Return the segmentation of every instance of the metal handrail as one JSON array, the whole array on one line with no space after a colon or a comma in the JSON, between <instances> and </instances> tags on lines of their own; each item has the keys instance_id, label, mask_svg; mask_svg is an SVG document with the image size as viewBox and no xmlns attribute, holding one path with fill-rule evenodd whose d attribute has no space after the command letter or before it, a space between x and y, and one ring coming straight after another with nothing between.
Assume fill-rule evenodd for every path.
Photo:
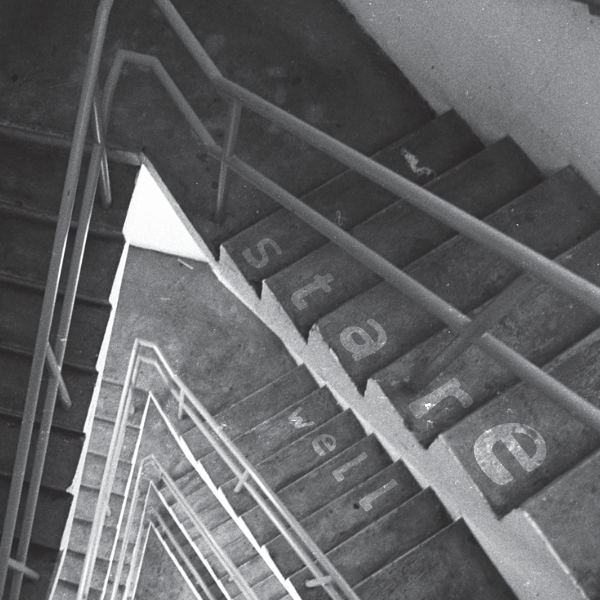
<instances>
[{"instance_id":1,"label":"metal handrail","mask_svg":"<svg viewBox=\"0 0 600 600\"><path fill-rule=\"evenodd\" d=\"M181 559L194 576L196 580L196 584L200 586L203 592L206 596L208 600L216 600L213 593L211 592L203 578L197 571L195 567L183 550L183 549L179 544L162 517L158 512L154 512L153 517L164 531L166 536L171 544L175 547Z\"/></svg>"},{"instance_id":2,"label":"metal handrail","mask_svg":"<svg viewBox=\"0 0 600 600\"><path fill-rule=\"evenodd\" d=\"M329 580L335 583L347 598L354 600L360 599L314 541L307 533L262 477L256 471L243 454L223 431L219 424L192 392L175 373L156 344L138 339L141 347L149 348L156 356L159 362L142 358L142 361L155 367L169 386L171 391L180 402L179 412L180 418L184 411L215 449L237 478L240 486L244 487L263 510L289 544L318 581ZM334 600L341 600L339 593L329 582L322 585ZM193 410L185 405L187 399Z\"/></svg>"},{"instance_id":3,"label":"metal handrail","mask_svg":"<svg viewBox=\"0 0 600 600\"><path fill-rule=\"evenodd\" d=\"M159 78L210 155L222 163L216 214L217 220L224 210L226 181L229 169L254 185L398 289L448 325L459 336L472 321L444 300L408 276L404 272L240 159L232 152L238 121L237 111L242 104L397 195L467 236L497 252L520 268L585 303L600 315L600 288L438 197L249 91L222 77L193 34L173 9L168 11L169 0L155 0L172 24L177 27L193 57L215 86L233 102L225 150L216 143L165 71L159 59L120 49L115 58L108 77L103 102L103 112L107 120L121 69L125 61L151 68ZM596 429L600 431L600 410L488 333L484 333L471 341L522 379L541 390L574 415Z\"/></svg>"},{"instance_id":4,"label":"metal handrail","mask_svg":"<svg viewBox=\"0 0 600 600\"><path fill-rule=\"evenodd\" d=\"M141 364L154 366L180 403L180 410L185 411L238 478L242 478L246 472L253 481L244 481L244 486L265 512L317 580L331 579L331 583L325 583L324 587L334 600L360 600L356 594L294 517L228 437L221 430L219 425L193 393L174 372L156 344L136 338L132 349L108 455L99 494L78 590L78 600L86 600L102 533L108 503L113 487L120 454L123 446L136 380ZM153 352L153 358L141 354L144 349ZM121 572L123 565L119 562L117 573ZM129 535L126 528L125 537Z\"/></svg>"},{"instance_id":5,"label":"metal handrail","mask_svg":"<svg viewBox=\"0 0 600 600\"><path fill-rule=\"evenodd\" d=\"M154 0L200 67L220 93L232 100L235 112L243 105L266 118L459 232L499 254L520 268L585 304L600 315L600 288L422 188L222 76L217 68L169 0ZM16 562L10 559L33 428L63 261L88 128L94 104L99 68L109 16L114 0L101 0L97 10L61 202L61 206L35 347L30 378L0 547L0 595L4 590L8 569L19 565L14 574L10 599L15 600L19 595L44 462L57 391L61 385L60 378L53 376L44 408L43 437L37 448L34 463L35 477L30 488ZM228 171L233 170L257 186L410 297L415 298L459 333L470 323L470 319L406 276L399 270L235 156L235 130L239 122L239 114L232 113L225 151L216 144L168 75L155 59L147 58L164 85L177 91L172 96L199 136L209 154L221 161L217 214L218 219L222 216L226 197ZM518 354L485 333L476 344L514 371L518 376L547 392L551 397L594 428L600 431L600 412L584 399L549 376ZM106 85L113 90L104 94L101 111L95 109L97 143L94 148L100 166L89 171L87 187L95 189L101 171L105 205L108 176L104 139L112 98L121 67L112 70ZM67 291L75 296L78 274ZM62 310L66 323L71 315Z\"/></svg>"}]
</instances>

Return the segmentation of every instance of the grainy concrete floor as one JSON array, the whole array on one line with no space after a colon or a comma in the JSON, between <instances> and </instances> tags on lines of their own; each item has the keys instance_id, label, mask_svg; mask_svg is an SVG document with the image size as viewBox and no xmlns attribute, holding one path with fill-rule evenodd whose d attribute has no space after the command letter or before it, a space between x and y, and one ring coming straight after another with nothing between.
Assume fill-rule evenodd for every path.
<instances>
[{"instance_id":1,"label":"grainy concrete floor","mask_svg":"<svg viewBox=\"0 0 600 600\"><path fill-rule=\"evenodd\" d=\"M104 378L123 383L132 346L136 336L159 344L169 362L182 379L206 405L213 408L243 398L293 368L295 364L277 337L268 329L220 283L205 264L136 248L130 248L127 261L109 349ZM187 599L186 584L158 540L152 538L145 558L137 597L147 600ZM165 431L163 425L154 422L144 430L144 445L155 452L178 452L171 439L148 439Z\"/></svg>"}]
</instances>

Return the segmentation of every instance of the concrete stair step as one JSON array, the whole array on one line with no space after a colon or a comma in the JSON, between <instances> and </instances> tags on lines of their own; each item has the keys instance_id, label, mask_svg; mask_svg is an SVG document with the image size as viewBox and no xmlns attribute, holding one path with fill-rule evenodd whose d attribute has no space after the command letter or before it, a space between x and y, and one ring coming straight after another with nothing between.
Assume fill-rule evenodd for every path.
<instances>
[{"instance_id":1,"label":"concrete stair step","mask_svg":"<svg viewBox=\"0 0 600 600\"><path fill-rule=\"evenodd\" d=\"M410 392L402 381L419 365L442 350L453 336L444 330L417 347L376 374L367 395L376 394L378 389L387 395L403 418L406 426L421 443L427 445L440 433L505 389L519 380L514 374L475 346L471 347L420 393ZM536 284L525 299L514 308L511 312L489 332L535 364L542 366L590 332L598 323L597 315L541 282ZM589 258L600 249L600 234L595 233L556 260L584 277L598 282L595 263ZM442 402L425 415L415 414L415 403L453 380L459 381L461 389L469 395L472 403L466 407L456 402ZM475 311L471 316L475 317L479 311Z\"/></svg>"},{"instance_id":2,"label":"concrete stair step","mask_svg":"<svg viewBox=\"0 0 600 600\"><path fill-rule=\"evenodd\" d=\"M72 482L79 462L84 440L82 434L69 433L58 429L52 429L49 440L45 467L42 478L42 486L62 491L67 490ZM13 472L21 426L20 420L3 416L0 420L0 474L11 477ZM35 456L33 451L29 453L25 477L28 481ZM31 447L35 449L39 426L34 425Z\"/></svg>"},{"instance_id":3,"label":"concrete stair step","mask_svg":"<svg viewBox=\"0 0 600 600\"><path fill-rule=\"evenodd\" d=\"M29 379L32 359L31 354L23 353L4 347L0 347L0 372L2 376L0 380L0 412L15 417L21 417ZM65 410L59 405L54 412L53 426L74 431L83 431L87 416L89 405L97 378L97 372L93 369L85 369L66 365L63 369L63 376L72 399L76 399L69 410ZM36 418L39 423L46 392L48 379L46 374L43 379L40 394L40 399Z\"/></svg>"},{"instance_id":4,"label":"concrete stair step","mask_svg":"<svg viewBox=\"0 0 600 600\"><path fill-rule=\"evenodd\" d=\"M305 337L315 322L354 296L367 290L380 281L377 276L333 243L329 243L266 280L263 287L264 312L286 313L296 329ZM454 205L479 218L485 217L540 182L540 173L513 141L507 137L425 186L431 191ZM453 230L403 201L399 201L375 215L352 230L352 235L401 269L455 234ZM328 287L311 294L301 301L294 294L309 284L315 285L316 275L329 276ZM397 231L405 231L411 234L399 237Z\"/></svg>"},{"instance_id":5,"label":"concrete stair step","mask_svg":"<svg viewBox=\"0 0 600 600\"><path fill-rule=\"evenodd\" d=\"M68 149L57 147L52 145L16 139L6 136L3 131L0 135L0 156L2 157L0 173L0 192L5 197L12 197L12 202L19 207L57 214L60 204L68 160ZM92 223L95 227L111 230L121 231L139 168L110 160L111 189L113 197L113 205L109 211L98 208L93 212ZM77 192L74 219L78 214L80 201L86 177L81 177ZM88 153L82 168L82 173L87 173Z\"/></svg>"},{"instance_id":6,"label":"concrete stair step","mask_svg":"<svg viewBox=\"0 0 600 600\"><path fill-rule=\"evenodd\" d=\"M103 380L99 394L95 417L114 422L116 418L121 399L122 389L122 385ZM128 416L128 422L130 425L139 426L143 415L143 407L147 399L147 392L137 389L134 392L133 404L134 412Z\"/></svg>"},{"instance_id":7,"label":"concrete stair step","mask_svg":"<svg viewBox=\"0 0 600 600\"><path fill-rule=\"evenodd\" d=\"M70 584L78 585L81 579L81 574L83 570L85 555L68 549L66 552L61 573L61 580ZM107 561L97 558L91 581L91 587L99 592L103 588L109 565Z\"/></svg>"},{"instance_id":8,"label":"concrete stair step","mask_svg":"<svg viewBox=\"0 0 600 600\"><path fill-rule=\"evenodd\" d=\"M34 524L32 532L32 543L45 548L56 550L60 548L62 533L67 522L73 498L71 494L64 491L57 491L41 487L34 519ZM7 508L11 481L8 476L0 476L0 519L4 520ZM25 483L22 502L18 515L16 533L18 536L22 523L23 514L29 486Z\"/></svg>"},{"instance_id":9,"label":"concrete stair step","mask_svg":"<svg viewBox=\"0 0 600 600\"><path fill-rule=\"evenodd\" d=\"M347 582L352 586L357 584L411 550L449 525L451 521L445 510L433 492L428 488L359 532L342 544L329 552L327 556ZM321 588L301 588L306 581L312 578L308 569L304 568L290 578L297 589L301 589L302 598L308 600L325 600L330 596Z\"/></svg>"},{"instance_id":10,"label":"concrete stair step","mask_svg":"<svg viewBox=\"0 0 600 600\"><path fill-rule=\"evenodd\" d=\"M196 592L202 600L209 600L198 578L203 582L213 596L215 600L219 600L225 597L211 574L188 543L182 547L170 528L168 533L165 531L166 521L160 522L154 519L154 523L164 544L168 547L177 561L179 567L185 571L190 581L194 584ZM191 567L187 566L185 558L189 561ZM177 527L172 523L171 527ZM171 539L175 537L175 542Z\"/></svg>"},{"instance_id":11,"label":"concrete stair step","mask_svg":"<svg viewBox=\"0 0 600 600\"><path fill-rule=\"evenodd\" d=\"M244 455L251 464L255 465L264 461L269 457L300 438L306 435L342 412L341 408L331 393L325 388L321 388L299 402L286 409L245 433L235 438L235 445ZM217 453L213 452L202 460L203 465L217 486L224 484L231 479L232 472L227 465Z\"/></svg>"},{"instance_id":12,"label":"concrete stair step","mask_svg":"<svg viewBox=\"0 0 600 600\"><path fill-rule=\"evenodd\" d=\"M597 560L599 540L597 534L600 523L600 508L598 504L597 483L600 473L600 454L597 452L551 483L523 505L523 509L544 537L552 545L552 549L588 598L596 598L600 585L600 571Z\"/></svg>"},{"instance_id":13,"label":"concrete stair step","mask_svg":"<svg viewBox=\"0 0 600 600\"><path fill-rule=\"evenodd\" d=\"M368 378L441 328L443 323L385 281L351 300L319 321L311 332L311 338L322 341L330 347L353 382L363 391ZM600 198L573 170L565 169L561 173L496 211L485 220L488 224L542 254L552 258L566 251L600 227ZM511 263L463 236L456 236L405 268L405 272L461 311L468 312L496 295L519 275L520 270ZM355 349L344 335L348 327L366 327L367 318L374 320L385 332L385 344L367 356L357 356ZM560 232L556 231L556 222L564 224Z\"/></svg>"},{"instance_id":14,"label":"concrete stair step","mask_svg":"<svg viewBox=\"0 0 600 600\"><path fill-rule=\"evenodd\" d=\"M420 492L421 488L403 463L397 462L385 468L354 488L334 500L304 519L300 523L324 553L328 552L352 537L368 525L396 508ZM280 535L267 544L268 551L282 573L286 577L301 569L303 564L282 536ZM347 476L345 471L337 476Z\"/></svg>"},{"instance_id":15,"label":"concrete stair step","mask_svg":"<svg viewBox=\"0 0 600 600\"><path fill-rule=\"evenodd\" d=\"M76 518L73 520L69 542L69 548L72 550L81 554L86 554L90 537L92 526L91 522ZM115 528L105 526L102 532L98 554L100 558L106 561L110 560L111 554L117 531Z\"/></svg>"},{"instance_id":16,"label":"concrete stair step","mask_svg":"<svg viewBox=\"0 0 600 600\"><path fill-rule=\"evenodd\" d=\"M252 285L258 285L261 281L326 243L326 239L303 221L284 209L280 209L241 232L223 244L220 256L220 267L226 270L230 276L235 273ZM456 113L449 111L398 142L374 155L373 159L410 180L422 184L453 167L484 148ZM352 171L345 172L302 197L302 201L344 229L350 229L396 200L394 196L380 187ZM257 261L255 257L262 241L268 258ZM268 248L263 240L273 240L282 252L277 252L275 247ZM417 161L412 169L408 156ZM249 252L254 261L246 258Z\"/></svg>"},{"instance_id":17,"label":"concrete stair step","mask_svg":"<svg viewBox=\"0 0 600 600\"><path fill-rule=\"evenodd\" d=\"M260 600L292 600L285 589L279 581L274 575L271 575L252 587ZM239 600L242 600L243 596L238 596Z\"/></svg>"},{"instance_id":18,"label":"concrete stair step","mask_svg":"<svg viewBox=\"0 0 600 600\"><path fill-rule=\"evenodd\" d=\"M43 299L43 288L35 288L25 285L21 282L11 281L5 279L0 281L0 337L4 344L11 344L27 351L33 351ZM110 306L106 304L98 304L78 299L75 305L65 360L94 368L104 336L110 313ZM56 328L62 304L62 297L58 296L54 329Z\"/></svg>"},{"instance_id":19,"label":"concrete stair step","mask_svg":"<svg viewBox=\"0 0 600 600\"><path fill-rule=\"evenodd\" d=\"M278 491L278 497L297 520L302 520L391 465L391 459L373 435L369 435L338 454L330 458L326 462L284 488ZM244 520L259 543L263 545L280 533L260 508L256 506L243 515ZM345 469L344 478L340 481L333 474L340 469Z\"/></svg>"},{"instance_id":20,"label":"concrete stair step","mask_svg":"<svg viewBox=\"0 0 600 600\"><path fill-rule=\"evenodd\" d=\"M100 488L106 465L106 457L91 451L86 454L86 460L82 476L82 484L92 488ZM113 491L121 495L125 495L125 490L131 471L131 464L124 461L120 460L118 464L113 487Z\"/></svg>"},{"instance_id":21,"label":"concrete stair step","mask_svg":"<svg viewBox=\"0 0 600 600\"><path fill-rule=\"evenodd\" d=\"M361 598L385 598L391 600L436 600L443 597L449 600L478 600L482 598L489 600L517 600L514 595L485 554L463 521L459 520L411 551L385 567L358 585L355 589Z\"/></svg>"},{"instance_id":22,"label":"concrete stair step","mask_svg":"<svg viewBox=\"0 0 600 600\"><path fill-rule=\"evenodd\" d=\"M240 435L279 413L287 407L306 397L319 387L304 365L300 365L266 386L245 398L219 412L214 416L222 423L224 432L232 439L236 439Z\"/></svg>"},{"instance_id":23,"label":"concrete stair step","mask_svg":"<svg viewBox=\"0 0 600 600\"><path fill-rule=\"evenodd\" d=\"M256 466L256 469L270 488L276 492L289 485L296 480L316 469L334 456L352 446L365 437L364 431L354 415L349 411L345 411L271 456ZM240 514L248 510L254 505L254 501L245 489L236 494L233 490L237 484L237 480L232 480L224 484L221 488L236 511Z\"/></svg>"},{"instance_id":24,"label":"concrete stair step","mask_svg":"<svg viewBox=\"0 0 600 600\"><path fill-rule=\"evenodd\" d=\"M226 510L225 510L218 501L212 504L199 510L192 505L201 522L210 530L213 530L228 521L230 517ZM181 524L188 528L192 526L192 523L184 509L177 502L172 507L172 508Z\"/></svg>"},{"instance_id":25,"label":"concrete stair step","mask_svg":"<svg viewBox=\"0 0 600 600\"><path fill-rule=\"evenodd\" d=\"M110 447L115 425L114 422L105 420L100 418L96 418L90 436L89 447L89 451L101 456L106 457ZM120 456L120 461L131 463L140 432L139 428L128 423L127 425L124 442Z\"/></svg>"},{"instance_id":26,"label":"concrete stair step","mask_svg":"<svg viewBox=\"0 0 600 600\"><path fill-rule=\"evenodd\" d=\"M497 515L504 515L541 490L553 480L568 471L600 446L600 434L574 417L538 390L524 384L519 384L493 399L442 435L456 460L461 464ZM600 372L597 367L600 356L600 329L596 331L551 362L546 368L551 375L597 407L600 387Z\"/></svg>"},{"instance_id":27,"label":"concrete stair step","mask_svg":"<svg viewBox=\"0 0 600 600\"><path fill-rule=\"evenodd\" d=\"M220 424L224 433L232 440L268 419L279 413L285 408L300 400L318 388L317 384L304 366L300 366L287 373L278 379L245 398L215 414L214 417ZM196 458L201 458L213 452L213 447L197 430L193 429L183 435L185 440Z\"/></svg>"},{"instance_id":28,"label":"concrete stair step","mask_svg":"<svg viewBox=\"0 0 600 600\"><path fill-rule=\"evenodd\" d=\"M59 551L45 548L32 544L29 548L26 564L30 568L37 572L41 578L37 581L33 581L24 577L20 597L30 600L47 600L50 587L53 581L55 565L59 555ZM11 571L9 571L6 588L6 590L10 590L11 582ZM16 545L13 549L13 557L16 553ZM3 596L7 597L8 591Z\"/></svg>"},{"instance_id":29,"label":"concrete stair step","mask_svg":"<svg viewBox=\"0 0 600 600\"><path fill-rule=\"evenodd\" d=\"M45 285L49 266L56 227L55 223L46 220L26 218L14 211L3 210L0 205L0 253L3 257L1 272L10 276L17 276L31 283ZM78 293L86 296L108 301L114 278L124 248L124 240L95 234L91 231L87 241L79 284ZM75 236L74 228L69 236L61 280L61 289L65 289Z\"/></svg>"},{"instance_id":30,"label":"concrete stair step","mask_svg":"<svg viewBox=\"0 0 600 600\"><path fill-rule=\"evenodd\" d=\"M93 523L99 493L97 489L92 488L82 485L79 492L76 513L77 518ZM123 504L124 496L112 492L109 503L109 511L106 516L105 521L105 526L116 528L118 523L119 515Z\"/></svg>"}]
</instances>

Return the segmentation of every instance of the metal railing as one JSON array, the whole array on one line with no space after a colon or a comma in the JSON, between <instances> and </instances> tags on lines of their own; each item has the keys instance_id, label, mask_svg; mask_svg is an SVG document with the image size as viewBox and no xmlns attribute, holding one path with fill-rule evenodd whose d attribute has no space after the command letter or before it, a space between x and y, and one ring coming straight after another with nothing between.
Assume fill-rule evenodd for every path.
<instances>
[{"instance_id":1,"label":"metal railing","mask_svg":"<svg viewBox=\"0 0 600 600\"><path fill-rule=\"evenodd\" d=\"M360 600L356 594L294 517L228 437L217 422L193 393L172 370L159 348L153 343L137 339L131 353L112 438L100 489L78 590L77 600L87 600L106 516L106 510L111 496L132 404L136 381L142 365L150 365L156 369L178 403L179 419L188 416L228 466L233 474L270 519L312 574L333 600ZM185 499L163 469L163 479L169 490L182 504ZM126 557L121 553L114 580L119 581ZM204 528L191 512L188 516L201 532ZM123 537L128 539L133 522L131 516ZM139 490L140 470L134 489ZM254 600L253 592L248 591L248 598ZM155 401L151 393L148 401ZM116 598L114 588L111 600ZM139 501L134 497L132 505ZM223 560L228 561L226 555Z\"/></svg>"},{"instance_id":2,"label":"metal railing","mask_svg":"<svg viewBox=\"0 0 600 600\"><path fill-rule=\"evenodd\" d=\"M229 172L234 172L264 192L449 326L460 338L455 347L438 361L442 365L471 344L475 344L522 379L538 388L585 423L600 431L600 411L587 401L485 331L482 320L475 324L459 311L236 156L235 147L242 105L248 108L457 231L507 259L527 274L546 282L600 314L600 288L422 188L222 76L220 72L169 0L153 0L214 87L232 104L223 148L217 144L165 70L157 58L119 50L109 73L101 102L98 98L98 74L110 13L114 0L101 0L97 10L62 198L61 207L38 332L0 548L0 594L4 590L8 569L14 569L10 600L18 599L25 566L57 393L61 389L61 402L66 403L65 387L60 374L93 200L100 175L104 206L110 205L110 187L104 137L114 93L124 61L129 61L151 67L209 154L221 163L215 215L218 221L225 216ZM95 139L84 195L86 210L82 209L73 259L54 352L55 362L48 353L50 332L68 233L80 172L86 137L93 112ZM49 361L52 375L46 396L32 474L16 560L10 559L33 428L44 365ZM431 368L425 375L417 373L412 384L416 385L432 376ZM511 301L496 307L502 315L520 295L516 293Z\"/></svg>"}]
</instances>

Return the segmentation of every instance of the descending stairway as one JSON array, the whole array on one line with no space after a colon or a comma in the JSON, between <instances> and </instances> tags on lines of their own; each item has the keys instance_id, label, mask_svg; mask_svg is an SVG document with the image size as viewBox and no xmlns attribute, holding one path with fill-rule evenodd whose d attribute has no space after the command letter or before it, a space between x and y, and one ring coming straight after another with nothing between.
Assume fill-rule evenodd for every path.
<instances>
[{"instance_id":1,"label":"descending stairway","mask_svg":"<svg viewBox=\"0 0 600 600\"><path fill-rule=\"evenodd\" d=\"M2 449L0 463L0 517L5 514L33 350L50 256L68 153L55 138L21 136L18 131L5 129L0 132L0 292L0 435ZM28 565L41 573L41 580L35 584L25 579L23 590L24 598L45 599L71 508L73 491L86 433L89 429L89 413L95 402L96 369L111 311L109 297L124 247L121 231L137 173L137 168L111 161L112 186L116 206L109 214L97 209L92 219L91 232L84 260L80 286L66 355L64 377L74 404L69 411L57 406L52 428L41 493L37 510ZM45 378L40 397L45 393ZM71 239L77 225L73 222Z\"/></svg>"},{"instance_id":2,"label":"descending stairway","mask_svg":"<svg viewBox=\"0 0 600 600\"><path fill-rule=\"evenodd\" d=\"M448 598L515 598L461 519L453 522L431 489L422 489L402 462L393 462L374 436L367 435L349 411L343 411L327 389L318 387L306 368L300 366L241 401L222 407L213 415L223 430L244 454L341 573L363 598L437 598L442 594ZM286 594L273 577L266 579L263 571L258 571L249 545L210 492L219 488L227 511L243 519L256 548L264 548L293 597L312 599L329 597L321 588L305 586L311 575L263 511L254 502L245 490L235 493L236 481L227 467L188 418L175 423L182 440L206 472L202 483L195 468L184 473L175 481L217 538L225 541L224 549L242 571L261 581L259 598L278 600ZM187 543L190 558L194 557L193 544ZM435 570L424 567L436 563Z\"/></svg>"},{"instance_id":3,"label":"descending stairway","mask_svg":"<svg viewBox=\"0 0 600 600\"><path fill-rule=\"evenodd\" d=\"M571 593L593 599L600 590L599 573L587 557L594 546L586 532L588 524L597 522L597 511L561 498L566 488L561 476L577 483L591 503L592 492L580 463L600 447L598 434L491 359L474 345L419 393L407 386L408 377L436 356L453 338L444 324L317 233L310 233L298 218L282 209L224 242L215 268L220 276L346 404L355 409L389 444L402 443L407 460L435 485L457 513L483 495L497 520L521 506L541 542L551 548L557 572L568 571ZM509 137L483 148L454 112L447 112L373 158L499 230L599 285L600 198L571 167L545 178ZM475 317L520 275L517 267L376 187L348 171L302 199L467 315ZM518 305L490 332L595 404L600 383L597 365L599 316L546 284L536 283ZM436 476L446 469L448 482L461 481L468 492L448 487Z\"/></svg>"}]
</instances>

